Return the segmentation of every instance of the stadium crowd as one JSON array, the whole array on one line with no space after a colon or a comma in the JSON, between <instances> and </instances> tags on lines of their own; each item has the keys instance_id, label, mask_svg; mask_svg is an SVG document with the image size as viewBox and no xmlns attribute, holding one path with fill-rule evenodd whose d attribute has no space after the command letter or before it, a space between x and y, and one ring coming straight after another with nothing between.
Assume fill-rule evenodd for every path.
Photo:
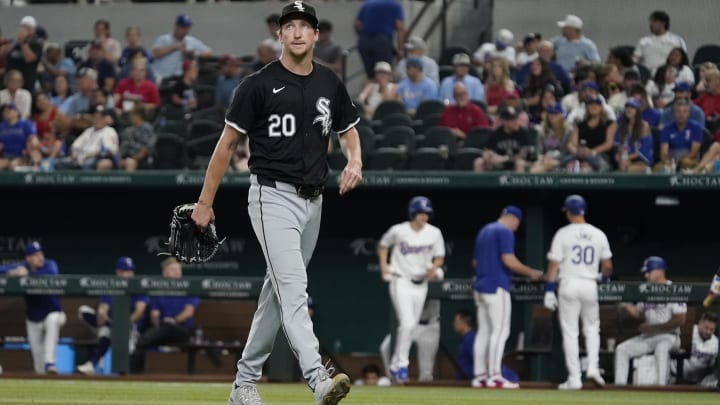
<instances>
[{"instance_id":1,"label":"stadium crowd","mask_svg":"<svg viewBox=\"0 0 720 405\"><path fill-rule=\"evenodd\" d=\"M718 58L699 49L690 61L683 36L670 31L670 15L660 10L649 15L649 34L638 40L636 46L619 45L608 50L604 63L594 41L584 33L582 18L569 14L557 23L560 33L529 33L519 42L508 28L499 29L494 42L481 44L474 52L463 46L449 46L434 60L424 39L415 35L405 39L404 17L400 3L386 2L387 9L371 9L373 2L363 5L355 19L359 51L367 77L355 100L363 118L359 127L369 169L453 169L482 171L505 170L520 172L709 172L720 171L720 135L716 134L720 112L720 71L712 61ZM142 27L125 27L125 47L112 34L109 20L95 21L93 39L59 44L31 15L21 19L14 35L0 33L0 58L2 122L0 128L0 170L48 170L57 169L128 170L159 168L203 168L223 124L224 111L239 80L278 57L277 14L266 17L268 37L259 43L255 55L216 55L204 41L191 35L193 21L188 14L177 15L171 31L156 38L149 50L142 46ZM332 39L332 22L322 20L315 52L317 60L341 75L344 67L343 47ZM241 146L233 165L237 170L247 170L247 147Z\"/></svg>"}]
</instances>

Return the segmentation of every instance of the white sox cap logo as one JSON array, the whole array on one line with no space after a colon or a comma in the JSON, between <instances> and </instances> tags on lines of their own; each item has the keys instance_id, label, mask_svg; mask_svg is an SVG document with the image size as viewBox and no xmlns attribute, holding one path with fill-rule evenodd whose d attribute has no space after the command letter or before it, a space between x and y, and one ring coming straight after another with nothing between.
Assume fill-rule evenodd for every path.
<instances>
[{"instance_id":1,"label":"white sox cap logo","mask_svg":"<svg viewBox=\"0 0 720 405\"><path fill-rule=\"evenodd\" d=\"M330 115L330 100L324 97L319 97L316 103L316 108L319 113L314 119L312 124L321 123L322 127L322 135L326 137L329 133L332 122Z\"/></svg>"},{"instance_id":2,"label":"white sox cap logo","mask_svg":"<svg viewBox=\"0 0 720 405\"><path fill-rule=\"evenodd\" d=\"M305 7L303 5L302 1L298 0L299 1L294 1L294 7L299 11L305 11Z\"/></svg>"}]
</instances>

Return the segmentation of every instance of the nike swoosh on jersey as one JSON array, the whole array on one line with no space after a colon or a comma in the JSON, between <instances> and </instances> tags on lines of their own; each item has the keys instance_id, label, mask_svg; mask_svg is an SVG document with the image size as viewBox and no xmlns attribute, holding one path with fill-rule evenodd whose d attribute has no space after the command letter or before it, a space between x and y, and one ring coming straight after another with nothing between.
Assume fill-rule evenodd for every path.
<instances>
[{"instance_id":1,"label":"nike swoosh on jersey","mask_svg":"<svg viewBox=\"0 0 720 405\"><path fill-rule=\"evenodd\" d=\"M286 87L284 86L282 87L277 89L275 88L272 89L274 95L275 94L276 94L283 90Z\"/></svg>"}]
</instances>

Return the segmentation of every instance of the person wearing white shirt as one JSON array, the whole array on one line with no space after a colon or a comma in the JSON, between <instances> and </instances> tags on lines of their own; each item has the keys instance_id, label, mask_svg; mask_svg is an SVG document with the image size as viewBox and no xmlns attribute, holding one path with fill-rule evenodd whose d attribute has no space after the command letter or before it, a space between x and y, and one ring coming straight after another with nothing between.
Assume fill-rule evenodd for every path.
<instances>
[{"instance_id":1,"label":"person wearing white shirt","mask_svg":"<svg viewBox=\"0 0 720 405\"><path fill-rule=\"evenodd\" d=\"M517 53L516 60L516 65L520 67L524 66L539 57L538 50L538 45L543 36L539 33L528 33L523 40L523 49Z\"/></svg>"},{"instance_id":2,"label":"person wearing white shirt","mask_svg":"<svg viewBox=\"0 0 720 405\"><path fill-rule=\"evenodd\" d=\"M20 119L29 119L30 117L32 104L32 96L30 92L23 88L23 74L18 70L10 70L5 76L4 83L6 88L0 91L0 105L15 104L20 114Z\"/></svg>"},{"instance_id":3,"label":"person wearing white shirt","mask_svg":"<svg viewBox=\"0 0 720 405\"><path fill-rule=\"evenodd\" d=\"M691 352L689 358L683 360L683 379L688 382L705 386L714 386L717 382L715 377L712 373L718 354L718 338L715 333L717 327L718 317L714 312L709 311L702 314L697 324L693 326ZM675 373L675 367L671 367ZM673 362L672 366L676 366Z\"/></svg>"},{"instance_id":4,"label":"person wearing white shirt","mask_svg":"<svg viewBox=\"0 0 720 405\"><path fill-rule=\"evenodd\" d=\"M648 68L652 73L660 66L666 63L666 60L672 48L679 47L687 52L687 47L683 38L676 34L669 31L670 25L670 17L665 11L654 11L649 18L649 27L651 34L640 39L637 44L634 51L634 58L636 62L641 64Z\"/></svg>"},{"instance_id":5,"label":"person wearing white shirt","mask_svg":"<svg viewBox=\"0 0 720 405\"><path fill-rule=\"evenodd\" d=\"M514 34L510 30L503 28L498 31L497 37L494 43L485 43L480 46L473 55L473 63L476 65L482 65L494 59L504 59L508 61L511 67L516 65L516 54L513 46Z\"/></svg>"},{"instance_id":6,"label":"person wearing white shirt","mask_svg":"<svg viewBox=\"0 0 720 405\"><path fill-rule=\"evenodd\" d=\"M595 62L602 62L596 45L592 40L584 36L582 32L583 22L577 15L568 14L563 21L558 21L557 24L561 29L562 35L552 40L555 50L556 60L563 68L569 72L575 70L577 66L586 65Z\"/></svg>"},{"instance_id":7,"label":"person wearing white shirt","mask_svg":"<svg viewBox=\"0 0 720 405\"><path fill-rule=\"evenodd\" d=\"M92 118L93 125L85 130L73 143L71 149L71 156L75 163L82 168L87 169L95 169L99 171L110 170L117 166L119 146L119 138L115 129L107 125L104 114L105 108L99 104L94 110Z\"/></svg>"}]
</instances>

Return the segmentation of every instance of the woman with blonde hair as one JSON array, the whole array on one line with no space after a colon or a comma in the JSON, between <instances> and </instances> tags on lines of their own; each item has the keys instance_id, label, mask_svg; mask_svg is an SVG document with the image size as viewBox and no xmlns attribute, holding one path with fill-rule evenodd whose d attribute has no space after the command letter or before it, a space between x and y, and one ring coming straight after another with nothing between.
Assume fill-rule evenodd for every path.
<instances>
[{"instance_id":1,"label":"woman with blonde hair","mask_svg":"<svg viewBox=\"0 0 720 405\"><path fill-rule=\"evenodd\" d=\"M485 83L485 91L486 103L488 107L488 113L493 115L496 114L498 106L516 87L510 77L509 62L504 59L496 59L491 62L491 67Z\"/></svg>"},{"instance_id":2,"label":"woman with blonde hair","mask_svg":"<svg viewBox=\"0 0 720 405\"><path fill-rule=\"evenodd\" d=\"M561 160L566 152L566 145L572 128L566 124L562 107L560 103L556 103L546 109L546 114L541 124L535 127L539 134L537 148L538 146L539 155L537 161L531 166L530 173L544 173L553 171L558 168Z\"/></svg>"}]
</instances>

